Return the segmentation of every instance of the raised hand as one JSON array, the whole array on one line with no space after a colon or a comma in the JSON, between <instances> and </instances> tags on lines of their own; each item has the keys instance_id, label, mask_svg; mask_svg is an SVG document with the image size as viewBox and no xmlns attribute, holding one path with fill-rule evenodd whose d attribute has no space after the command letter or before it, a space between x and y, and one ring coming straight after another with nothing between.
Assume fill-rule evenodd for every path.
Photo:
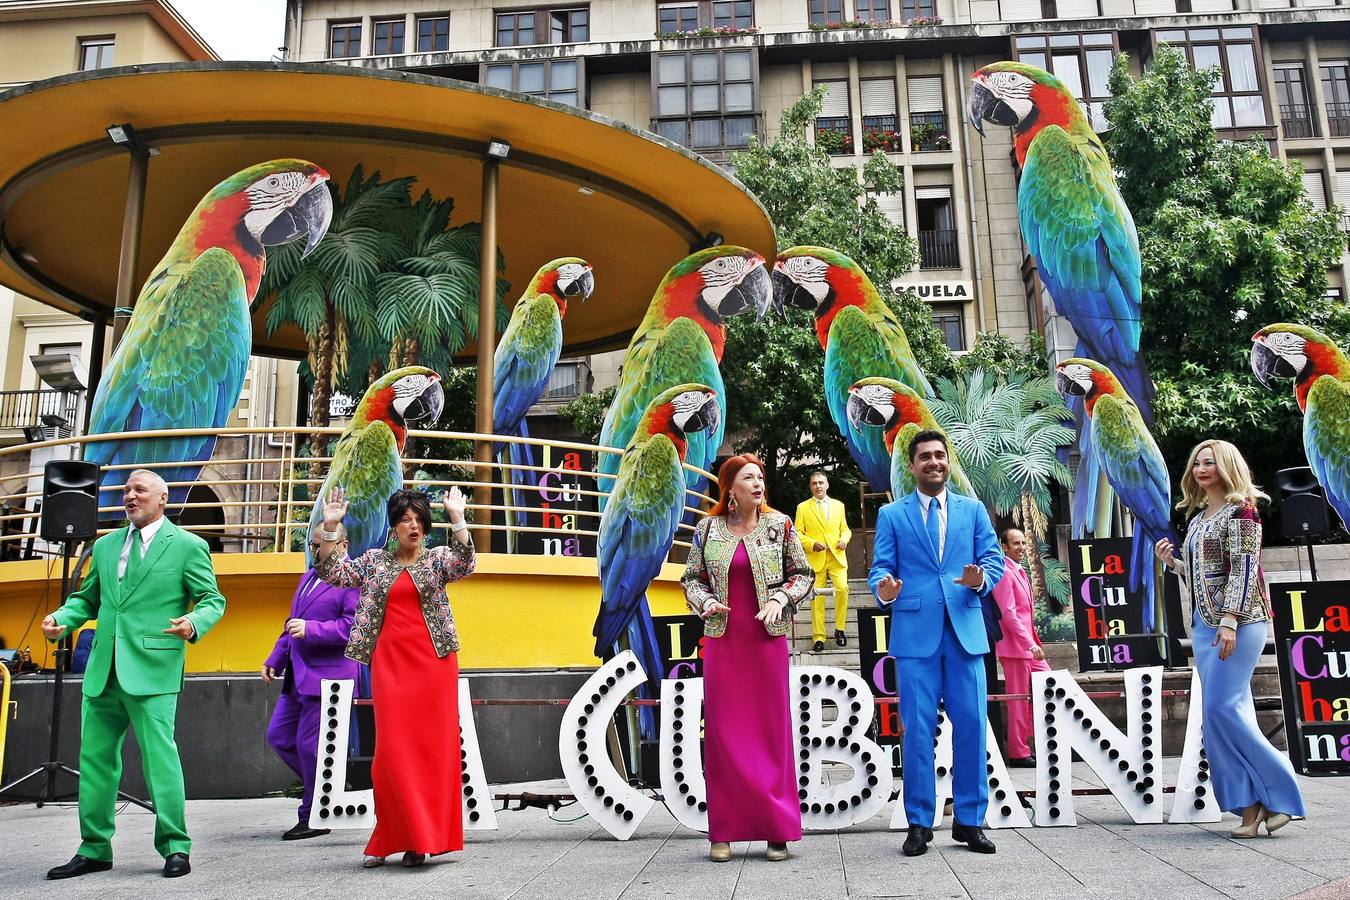
<instances>
[{"instance_id":1,"label":"raised hand","mask_svg":"<svg viewBox=\"0 0 1350 900\"><path fill-rule=\"evenodd\" d=\"M57 623L52 615L47 615L41 622L40 627L45 637L51 640L57 640L64 634L66 627Z\"/></svg>"},{"instance_id":2,"label":"raised hand","mask_svg":"<svg viewBox=\"0 0 1350 900\"><path fill-rule=\"evenodd\" d=\"M324 530L332 533L342 522L348 509L348 503L345 497L345 489L340 485L335 485L329 493L324 505L323 514L323 522Z\"/></svg>"},{"instance_id":3,"label":"raised hand","mask_svg":"<svg viewBox=\"0 0 1350 900\"><path fill-rule=\"evenodd\" d=\"M888 574L877 586L877 595L883 603L889 603L895 600L902 588L903 582Z\"/></svg>"},{"instance_id":4,"label":"raised hand","mask_svg":"<svg viewBox=\"0 0 1350 900\"><path fill-rule=\"evenodd\" d=\"M442 497L442 505L451 523L463 522L467 503L467 497L458 486L452 486Z\"/></svg>"},{"instance_id":5,"label":"raised hand","mask_svg":"<svg viewBox=\"0 0 1350 900\"><path fill-rule=\"evenodd\" d=\"M1169 538L1163 537L1156 542L1154 547L1155 555L1162 563L1170 569L1175 564L1174 547Z\"/></svg>"}]
</instances>

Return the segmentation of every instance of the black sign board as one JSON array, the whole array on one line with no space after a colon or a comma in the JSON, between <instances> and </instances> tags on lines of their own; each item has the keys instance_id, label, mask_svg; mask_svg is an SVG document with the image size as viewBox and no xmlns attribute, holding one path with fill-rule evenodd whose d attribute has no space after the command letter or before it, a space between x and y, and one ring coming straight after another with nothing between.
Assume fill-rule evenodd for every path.
<instances>
[{"instance_id":1,"label":"black sign board","mask_svg":"<svg viewBox=\"0 0 1350 900\"><path fill-rule=\"evenodd\" d=\"M1177 641L1183 636L1179 596L1175 586L1167 584L1170 578L1159 582L1159 594L1164 597L1163 616L1154 611L1145 625L1145 593L1142 580L1136 590L1131 588L1131 567L1132 538L1106 538L1071 542L1068 562L1080 671L1115 670L1154 665L1175 665L1181 662ZM1170 636L1171 648L1162 636L1165 627Z\"/></svg>"},{"instance_id":2,"label":"black sign board","mask_svg":"<svg viewBox=\"0 0 1350 900\"><path fill-rule=\"evenodd\" d=\"M1296 769L1305 774L1350 774L1350 581L1321 581L1301 583L1278 583L1271 586L1271 599L1289 755Z\"/></svg>"},{"instance_id":3,"label":"black sign board","mask_svg":"<svg viewBox=\"0 0 1350 900\"><path fill-rule=\"evenodd\" d=\"M897 695L895 660L888 655L890 613L874 608L859 608L858 613L858 644L860 673L875 698L890 701L877 703L874 740L879 744L896 747L894 763L898 769L899 750L903 737Z\"/></svg>"},{"instance_id":4,"label":"black sign board","mask_svg":"<svg viewBox=\"0 0 1350 900\"><path fill-rule=\"evenodd\" d=\"M700 617L691 614L671 616L652 616L660 655L664 670L660 675L661 679L698 678L703 676L702 642L704 634L703 621Z\"/></svg>"},{"instance_id":5,"label":"black sign board","mask_svg":"<svg viewBox=\"0 0 1350 900\"><path fill-rule=\"evenodd\" d=\"M509 533L515 542L515 553L551 556L595 556L596 537L580 533L598 531L599 516L583 514L598 510L597 498L584 492L595 491L594 454L589 451L535 445L533 449L535 464L544 466L548 471L531 473L538 478L536 490L528 486L518 491L504 491L508 504L528 507L524 524L531 529ZM493 531L493 549L497 552L508 552L508 531Z\"/></svg>"}]
</instances>

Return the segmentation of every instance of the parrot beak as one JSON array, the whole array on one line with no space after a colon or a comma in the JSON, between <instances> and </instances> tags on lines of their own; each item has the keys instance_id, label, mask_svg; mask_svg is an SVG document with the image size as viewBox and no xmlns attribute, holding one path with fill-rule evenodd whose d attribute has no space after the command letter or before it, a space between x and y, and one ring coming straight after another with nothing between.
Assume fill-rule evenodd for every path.
<instances>
[{"instance_id":1,"label":"parrot beak","mask_svg":"<svg viewBox=\"0 0 1350 900\"><path fill-rule=\"evenodd\" d=\"M430 382L420 395L413 400L404 412L403 417L406 422L434 422L439 419L444 407L444 393L439 379Z\"/></svg>"},{"instance_id":2,"label":"parrot beak","mask_svg":"<svg viewBox=\"0 0 1350 900\"><path fill-rule=\"evenodd\" d=\"M288 243L302 236L307 238L301 259L308 256L327 233L333 213L332 197L324 180L315 182L292 206L281 211L263 231L260 241L264 246L277 246Z\"/></svg>"},{"instance_id":3,"label":"parrot beak","mask_svg":"<svg viewBox=\"0 0 1350 900\"><path fill-rule=\"evenodd\" d=\"M1016 113L981 82L976 80L972 85L968 99L968 113L970 120L981 136L985 136L983 122L987 121L1014 128L1019 122Z\"/></svg>"},{"instance_id":4,"label":"parrot beak","mask_svg":"<svg viewBox=\"0 0 1350 900\"><path fill-rule=\"evenodd\" d=\"M709 394L705 403L686 422L683 430L687 434L705 430L710 434L715 433L720 425L721 417L720 405L715 395Z\"/></svg>"},{"instance_id":5,"label":"parrot beak","mask_svg":"<svg viewBox=\"0 0 1350 900\"><path fill-rule=\"evenodd\" d=\"M1279 355L1260 337L1254 340L1250 361L1253 372L1263 387L1269 390L1277 389L1272 380L1276 378L1296 378L1299 372L1290 362Z\"/></svg>"},{"instance_id":6,"label":"parrot beak","mask_svg":"<svg viewBox=\"0 0 1350 900\"><path fill-rule=\"evenodd\" d=\"M731 290L720 305L719 314L722 319L753 309L755 313L756 321L762 320L773 303L774 296L770 278L762 262L757 262L746 273L739 284Z\"/></svg>"},{"instance_id":7,"label":"parrot beak","mask_svg":"<svg viewBox=\"0 0 1350 900\"><path fill-rule=\"evenodd\" d=\"M865 427L885 427L890 424L888 416L881 410L864 400L855 390L851 388L846 405L846 413L850 424L854 430L860 430Z\"/></svg>"},{"instance_id":8,"label":"parrot beak","mask_svg":"<svg viewBox=\"0 0 1350 900\"><path fill-rule=\"evenodd\" d=\"M1057 392L1066 399L1071 396L1086 396L1087 391L1080 384L1061 369L1057 369L1055 375Z\"/></svg>"},{"instance_id":9,"label":"parrot beak","mask_svg":"<svg viewBox=\"0 0 1350 900\"><path fill-rule=\"evenodd\" d=\"M772 275L773 295L773 302L775 309L782 315L787 307L815 310L817 306L815 298L806 290L791 279L784 271L776 268Z\"/></svg>"},{"instance_id":10,"label":"parrot beak","mask_svg":"<svg viewBox=\"0 0 1350 900\"><path fill-rule=\"evenodd\" d=\"M584 302L593 293L595 281L592 270L586 269L578 278L566 286L563 292L564 296L572 297L579 294Z\"/></svg>"}]
</instances>

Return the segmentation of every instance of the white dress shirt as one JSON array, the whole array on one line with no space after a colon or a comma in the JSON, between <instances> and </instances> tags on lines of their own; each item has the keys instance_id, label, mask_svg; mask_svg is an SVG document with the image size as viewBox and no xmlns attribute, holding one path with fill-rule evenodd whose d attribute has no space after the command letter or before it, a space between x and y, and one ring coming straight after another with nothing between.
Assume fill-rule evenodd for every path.
<instances>
[{"instance_id":1,"label":"white dress shirt","mask_svg":"<svg viewBox=\"0 0 1350 900\"><path fill-rule=\"evenodd\" d=\"M141 555L143 560L149 546L165 521L165 517L161 516L138 530L134 526L130 528L119 558L118 573L119 580L125 577L125 573L128 565L133 535L139 535L141 542Z\"/></svg>"},{"instance_id":2,"label":"white dress shirt","mask_svg":"<svg viewBox=\"0 0 1350 900\"><path fill-rule=\"evenodd\" d=\"M921 491L916 491L920 504L925 526L927 526L931 502L935 498L940 501L939 512L939 535L938 558L941 560L945 546L948 516L948 492L945 487L936 498L930 496Z\"/></svg>"}]
</instances>

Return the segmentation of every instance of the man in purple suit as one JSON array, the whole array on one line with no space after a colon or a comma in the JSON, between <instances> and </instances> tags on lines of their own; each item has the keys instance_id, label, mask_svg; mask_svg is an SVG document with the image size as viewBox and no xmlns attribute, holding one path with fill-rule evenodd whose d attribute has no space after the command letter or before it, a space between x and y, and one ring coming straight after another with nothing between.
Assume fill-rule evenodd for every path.
<instances>
[{"instance_id":1,"label":"man in purple suit","mask_svg":"<svg viewBox=\"0 0 1350 900\"><path fill-rule=\"evenodd\" d=\"M267 731L267 741L277 754L303 781L303 794L298 813L298 823L283 835L283 840L299 840L327 834L330 830L310 828L309 818L315 787L317 749L322 715L321 688L323 679L357 679L358 664L344 655L359 597L358 590L334 587L319 579L312 567L303 574L285 627L261 671L263 681L283 680L282 689ZM338 552L346 553L345 531L339 541ZM318 545L310 542L311 559L317 554Z\"/></svg>"}]
</instances>

